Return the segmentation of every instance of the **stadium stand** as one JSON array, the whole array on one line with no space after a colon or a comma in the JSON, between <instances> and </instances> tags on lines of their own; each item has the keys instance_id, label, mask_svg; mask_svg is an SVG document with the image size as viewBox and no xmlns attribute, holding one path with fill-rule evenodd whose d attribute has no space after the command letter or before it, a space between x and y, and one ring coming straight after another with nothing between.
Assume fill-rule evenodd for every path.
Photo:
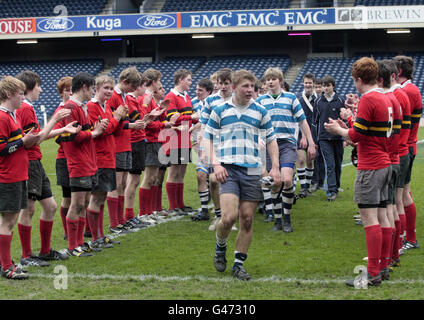
<instances>
[{"instance_id":1,"label":"stadium stand","mask_svg":"<svg viewBox=\"0 0 424 320\"><path fill-rule=\"evenodd\" d=\"M361 5L362 6L391 6L410 5L423 5L424 1L422 0L356 0L355 2L355 6Z\"/></svg>"},{"instance_id":2,"label":"stadium stand","mask_svg":"<svg viewBox=\"0 0 424 320\"><path fill-rule=\"evenodd\" d=\"M196 73L193 78L193 84L189 93L190 97L195 97L195 85L200 79L205 77L209 78L209 76L221 68L227 67L235 70L242 69L247 69L253 72L259 80L263 75L263 74L268 67L273 66L280 67L284 73L290 65L290 57L287 55L250 55L248 56L216 56L209 58L206 62Z\"/></svg>"},{"instance_id":3,"label":"stadium stand","mask_svg":"<svg viewBox=\"0 0 424 320\"><path fill-rule=\"evenodd\" d=\"M82 0L33 0L30 2L26 0L2 0L0 3L0 17L5 18L37 17L50 16L55 16L59 13L54 13L54 8L58 5L62 5L66 7L67 11L67 15L86 15L99 14L105 7L107 0L92 0L88 1Z\"/></svg>"},{"instance_id":4,"label":"stadium stand","mask_svg":"<svg viewBox=\"0 0 424 320\"><path fill-rule=\"evenodd\" d=\"M375 60L390 59L397 55L399 53L389 52L371 52L366 53L356 53L350 58L309 58L293 83L291 90L292 92L299 93L303 91L303 75L308 72L312 72L318 79L328 74L334 76L336 83L336 91L343 96L347 93L356 91L350 72L352 63L356 60L364 56L372 56ZM413 57L415 64L414 82L422 91L424 88L424 53L420 52L406 52L405 55Z\"/></svg>"},{"instance_id":5,"label":"stadium stand","mask_svg":"<svg viewBox=\"0 0 424 320\"><path fill-rule=\"evenodd\" d=\"M41 105L45 106L48 117L51 116L59 104L61 100L56 88L57 81L64 76L71 76L80 71L85 71L93 75L93 76L99 73L103 67L103 60L97 59L93 60L68 60L60 61L38 62L22 62L0 63L0 76L9 75L15 76L20 72L27 69L31 70L39 74L41 78L43 91L38 102L34 103L40 125L44 124L43 115L40 110Z\"/></svg>"},{"instance_id":6,"label":"stadium stand","mask_svg":"<svg viewBox=\"0 0 424 320\"><path fill-rule=\"evenodd\" d=\"M187 0L167 0L161 10L163 12L172 12L179 11L177 12L194 11L208 11L231 10L240 10L263 9L276 9L287 8L291 2L288 0L268 0L264 1L248 0L225 0L219 1L199 0L195 1Z\"/></svg>"}]
</instances>

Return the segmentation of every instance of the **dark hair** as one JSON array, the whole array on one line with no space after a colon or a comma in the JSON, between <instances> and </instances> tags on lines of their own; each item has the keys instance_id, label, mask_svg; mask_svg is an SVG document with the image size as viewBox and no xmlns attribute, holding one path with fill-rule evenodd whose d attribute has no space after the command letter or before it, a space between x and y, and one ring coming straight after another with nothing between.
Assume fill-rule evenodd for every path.
<instances>
[{"instance_id":1,"label":"dark hair","mask_svg":"<svg viewBox=\"0 0 424 320\"><path fill-rule=\"evenodd\" d=\"M86 72L79 72L73 76L72 81L72 92L75 93L81 90L84 84L85 86L86 84L87 88L88 88L95 85L95 80L93 76Z\"/></svg>"},{"instance_id":2,"label":"dark hair","mask_svg":"<svg viewBox=\"0 0 424 320\"><path fill-rule=\"evenodd\" d=\"M186 78L187 77L192 74L191 71L184 69L178 69L174 74L174 85L178 85L180 81Z\"/></svg>"},{"instance_id":3,"label":"dark hair","mask_svg":"<svg viewBox=\"0 0 424 320\"><path fill-rule=\"evenodd\" d=\"M303 79L308 78L308 79L312 79L312 80L315 84L316 80L314 74L313 74L309 72L305 74L304 73Z\"/></svg>"},{"instance_id":4,"label":"dark hair","mask_svg":"<svg viewBox=\"0 0 424 320\"><path fill-rule=\"evenodd\" d=\"M395 64L392 60L378 60L380 61L376 61L378 66L378 78L382 78L383 80L383 87L386 88L390 88L391 84L391 76L394 72L397 76L397 68Z\"/></svg>"},{"instance_id":5,"label":"dark hair","mask_svg":"<svg viewBox=\"0 0 424 320\"><path fill-rule=\"evenodd\" d=\"M286 92L289 92L290 90L290 85L285 81L284 80L283 87Z\"/></svg>"},{"instance_id":6,"label":"dark hair","mask_svg":"<svg viewBox=\"0 0 424 320\"><path fill-rule=\"evenodd\" d=\"M399 72L399 76L402 76L408 79L413 79L413 74L415 70L414 67L414 60L410 57L400 55L402 56L397 56L392 59L395 63L397 67Z\"/></svg>"},{"instance_id":7,"label":"dark hair","mask_svg":"<svg viewBox=\"0 0 424 320\"><path fill-rule=\"evenodd\" d=\"M203 78L199 80L197 84L199 87L204 88L207 92L212 93L214 88L214 86L211 80L207 78Z\"/></svg>"},{"instance_id":8,"label":"dark hair","mask_svg":"<svg viewBox=\"0 0 424 320\"><path fill-rule=\"evenodd\" d=\"M146 84L149 88L154 81L157 81L161 79L162 78L162 74L159 70L151 68L149 68L145 70L143 74L146 79L147 79Z\"/></svg>"},{"instance_id":9,"label":"dark hair","mask_svg":"<svg viewBox=\"0 0 424 320\"><path fill-rule=\"evenodd\" d=\"M224 68L217 71L217 81L225 82L227 80L232 81L233 70L229 68Z\"/></svg>"},{"instance_id":10,"label":"dark hair","mask_svg":"<svg viewBox=\"0 0 424 320\"><path fill-rule=\"evenodd\" d=\"M316 78L315 83L315 84L322 85L322 79L320 78Z\"/></svg>"},{"instance_id":11,"label":"dark hair","mask_svg":"<svg viewBox=\"0 0 424 320\"><path fill-rule=\"evenodd\" d=\"M335 88L335 81L334 77L330 75L327 75L322 78L322 83L323 85L332 84Z\"/></svg>"},{"instance_id":12,"label":"dark hair","mask_svg":"<svg viewBox=\"0 0 424 320\"><path fill-rule=\"evenodd\" d=\"M20 80L25 84L26 88L25 93L34 89L34 88L38 83L39 87L41 84L41 80L40 76L36 73L30 70L26 70L21 72L15 77Z\"/></svg>"}]
</instances>

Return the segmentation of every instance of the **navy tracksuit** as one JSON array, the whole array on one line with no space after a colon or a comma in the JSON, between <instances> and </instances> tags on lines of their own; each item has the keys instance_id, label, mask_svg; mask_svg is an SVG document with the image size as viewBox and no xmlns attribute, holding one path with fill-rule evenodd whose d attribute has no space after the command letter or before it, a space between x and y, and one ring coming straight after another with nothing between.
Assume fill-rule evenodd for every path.
<instances>
[{"instance_id":1,"label":"navy tracksuit","mask_svg":"<svg viewBox=\"0 0 424 320\"><path fill-rule=\"evenodd\" d=\"M324 123L328 121L329 118L338 119L340 114L340 109L344 107L344 101L336 92L330 102L323 93L317 100L315 104L315 111L314 118L317 129L317 139L322 158L323 157L327 181L327 195L329 196L334 193L337 193L340 186L342 163L344 151L343 144L344 138L340 136L333 135L324 128Z\"/></svg>"}]
</instances>

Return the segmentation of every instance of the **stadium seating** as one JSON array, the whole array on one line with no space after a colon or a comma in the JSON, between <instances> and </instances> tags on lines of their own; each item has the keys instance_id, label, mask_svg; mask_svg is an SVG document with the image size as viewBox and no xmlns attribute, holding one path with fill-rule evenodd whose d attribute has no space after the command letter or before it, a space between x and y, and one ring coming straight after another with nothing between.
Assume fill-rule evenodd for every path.
<instances>
[{"instance_id":1,"label":"stadium seating","mask_svg":"<svg viewBox=\"0 0 424 320\"><path fill-rule=\"evenodd\" d=\"M71 76L80 71L86 71L94 76L102 70L103 66L103 60L98 59L94 60L70 60L46 62L20 62L0 63L0 76L9 75L15 76L21 71L29 69L39 74L41 78L43 91L38 102L37 100L34 104L40 126L44 124L43 115L40 109L41 104L45 106L48 117L51 116L59 104L61 100L56 87L57 81L64 76Z\"/></svg>"},{"instance_id":2,"label":"stadium seating","mask_svg":"<svg viewBox=\"0 0 424 320\"><path fill-rule=\"evenodd\" d=\"M306 63L292 85L291 91L297 93L301 93L303 89L303 75L308 72L313 73L317 78L321 78L326 75L331 75L335 78L336 84L336 90L343 98L347 92L348 93L352 92L357 93L350 72L352 63L356 60L364 56L372 57L376 60L390 59L397 55L397 53L391 52L376 52L372 53L355 53L352 58L314 58L308 59ZM414 78L414 82L420 89L423 93L424 85L424 53L420 52L406 52L405 55L413 57L415 66Z\"/></svg>"},{"instance_id":3,"label":"stadium seating","mask_svg":"<svg viewBox=\"0 0 424 320\"><path fill-rule=\"evenodd\" d=\"M356 0L355 2L355 6L361 5L364 6L390 6L409 5L422 5L424 4L424 0Z\"/></svg>"},{"instance_id":4,"label":"stadium seating","mask_svg":"<svg viewBox=\"0 0 424 320\"><path fill-rule=\"evenodd\" d=\"M290 59L288 55L253 55L251 56L217 56L209 58L205 64L197 71L193 78L193 84L189 93L191 98L195 96L195 85L200 79L205 77L209 78L210 75L222 68L228 67L234 70L245 69L252 71L258 79L262 78L263 74L268 67L273 66L280 67L284 73L288 68L290 64Z\"/></svg>"},{"instance_id":5,"label":"stadium seating","mask_svg":"<svg viewBox=\"0 0 424 320\"><path fill-rule=\"evenodd\" d=\"M58 5L62 5L66 7L67 11L67 15L90 15L99 14L105 7L107 0L92 0L88 1L82 0L34 0L30 1L24 0L2 0L0 3L0 17L3 18L37 17L50 16L55 16L59 14L54 12L54 8ZM66 14L63 11L62 14Z\"/></svg>"},{"instance_id":6,"label":"stadium seating","mask_svg":"<svg viewBox=\"0 0 424 320\"><path fill-rule=\"evenodd\" d=\"M195 1L187 0L167 0L161 10L163 12L174 12L197 11L209 11L232 10L240 10L263 9L275 9L288 8L290 1L288 0L266 0L262 1L250 0L225 0L219 1L199 0Z\"/></svg>"},{"instance_id":7,"label":"stadium seating","mask_svg":"<svg viewBox=\"0 0 424 320\"><path fill-rule=\"evenodd\" d=\"M202 63L204 63L205 59L204 57L168 57L159 62L155 63L121 63L116 66L109 74L111 76L117 81L120 73L124 69L131 66L136 66L139 71L142 72L149 68L154 68L160 71L163 74L162 83L166 93L174 87L174 83L173 76L176 70L181 69L185 69L189 70L193 73L199 68Z\"/></svg>"}]
</instances>

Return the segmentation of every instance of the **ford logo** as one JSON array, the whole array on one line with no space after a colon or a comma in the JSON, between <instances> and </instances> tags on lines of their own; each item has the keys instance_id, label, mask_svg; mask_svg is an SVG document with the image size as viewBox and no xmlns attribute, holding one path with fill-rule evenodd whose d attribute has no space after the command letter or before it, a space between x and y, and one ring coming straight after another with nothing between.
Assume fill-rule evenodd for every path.
<instances>
[{"instance_id":1,"label":"ford logo","mask_svg":"<svg viewBox=\"0 0 424 320\"><path fill-rule=\"evenodd\" d=\"M40 20L37 24L37 29L42 31L45 32L63 32L72 29L74 26L74 22L71 20L67 18L61 17L56 17L52 18L48 18Z\"/></svg>"},{"instance_id":2,"label":"ford logo","mask_svg":"<svg viewBox=\"0 0 424 320\"><path fill-rule=\"evenodd\" d=\"M160 29L172 27L175 23L175 18L169 15L145 15L141 17L137 20L137 22L138 26L145 29Z\"/></svg>"}]
</instances>

